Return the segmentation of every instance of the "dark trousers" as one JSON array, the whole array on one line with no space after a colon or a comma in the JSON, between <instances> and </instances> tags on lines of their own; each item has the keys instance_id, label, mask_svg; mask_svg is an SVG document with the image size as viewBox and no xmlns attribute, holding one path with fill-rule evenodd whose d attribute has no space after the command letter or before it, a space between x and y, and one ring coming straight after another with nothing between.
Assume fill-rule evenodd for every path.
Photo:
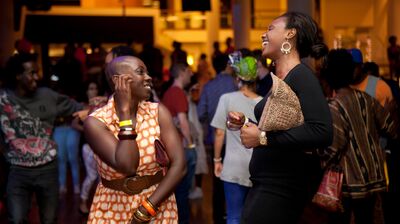
<instances>
[{"instance_id":1,"label":"dark trousers","mask_svg":"<svg viewBox=\"0 0 400 224\"><path fill-rule=\"evenodd\" d=\"M39 210L40 219L42 224L57 224L58 192L58 175L57 162L55 161L39 167L28 168L17 166L11 166L8 179L7 190L7 195L8 217L10 223L28 223L28 216L31 205L31 200L34 193L35 195Z\"/></svg>"},{"instance_id":2,"label":"dark trousers","mask_svg":"<svg viewBox=\"0 0 400 224\"><path fill-rule=\"evenodd\" d=\"M189 224L190 220L190 207L188 195L193 182L194 177L197 158L196 150L194 149L185 149L187 165L187 172L183 179L181 181L176 188L175 193L178 211L178 216L179 224Z\"/></svg>"}]
</instances>

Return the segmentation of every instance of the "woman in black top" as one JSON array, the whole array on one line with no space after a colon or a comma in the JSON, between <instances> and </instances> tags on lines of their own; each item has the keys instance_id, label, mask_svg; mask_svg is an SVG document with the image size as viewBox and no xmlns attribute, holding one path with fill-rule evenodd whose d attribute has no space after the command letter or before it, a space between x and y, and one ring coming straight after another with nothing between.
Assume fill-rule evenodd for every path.
<instances>
[{"instance_id":1,"label":"woman in black top","mask_svg":"<svg viewBox=\"0 0 400 224\"><path fill-rule=\"evenodd\" d=\"M312 155L313 150L320 147L326 147L330 145L332 140L332 124L329 109L318 81L312 71L305 65L301 63L300 59L309 56L316 58L321 57L328 52L326 45L322 43L317 25L308 15L295 12L289 12L273 20L269 26L267 32L262 35L263 56L271 58L274 62L276 67L276 75L287 83L296 94L299 99L304 118L304 124L285 131L262 132L255 123L246 123L241 129L241 141L248 148L254 148L250 166L251 181L254 183L247 197L242 216L242 223L255 224L259 223L288 224L295 224L299 219L307 202L310 201L317 188L321 172L320 164L318 157ZM245 120L240 113L230 112L228 119L230 125L239 123ZM264 97L255 107L255 116L259 120L268 97Z\"/></svg>"}]
</instances>

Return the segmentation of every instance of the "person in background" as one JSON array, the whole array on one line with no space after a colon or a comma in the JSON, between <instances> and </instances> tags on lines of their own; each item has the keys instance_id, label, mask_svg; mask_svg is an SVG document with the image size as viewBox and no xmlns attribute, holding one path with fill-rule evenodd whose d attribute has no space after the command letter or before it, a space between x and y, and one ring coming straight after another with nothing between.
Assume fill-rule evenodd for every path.
<instances>
[{"instance_id":1,"label":"person in background","mask_svg":"<svg viewBox=\"0 0 400 224\"><path fill-rule=\"evenodd\" d=\"M363 65L363 60L361 50L353 48L349 50L350 54L351 54L356 67L353 82L351 87L356 89L367 93L371 96L377 99L381 105L381 106L385 106L385 104L391 102L393 99L392 93L390 87L380 78L373 75L368 74L364 69L365 65Z\"/></svg>"},{"instance_id":2,"label":"person in background","mask_svg":"<svg viewBox=\"0 0 400 224\"><path fill-rule=\"evenodd\" d=\"M220 97L216 111L211 123L211 126L215 128L214 157L214 175L223 180L227 211L227 224L239 224L240 222L242 209L248 192L252 184L250 180L250 174L248 168L252 153L252 149L246 149L241 143L239 131L226 130L226 119L229 111L238 111L242 113L251 120L255 120L253 111L255 106L262 98L255 92L256 88L257 68L257 60L252 57L240 57L239 61L231 63L237 68L235 72L239 90L234 92L224 94ZM223 160L221 154L226 135L226 141L225 156Z\"/></svg>"},{"instance_id":3,"label":"person in background","mask_svg":"<svg viewBox=\"0 0 400 224\"><path fill-rule=\"evenodd\" d=\"M262 56L262 51L260 50L254 50L253 53L257 60L257 82L256 93L261 96L264 97L270 89L272 85L272 79L270 75L270 69L267 64L266 58Z\"/></svg>"},{"instance_id":4,"label":"person in background","mask_svg":"<svg viewBox=\"0 0 400 224\"><path fill-rule=\"evenodd\" d=\"M312 153L318 148L330 146L332 139L332 122L328 105L323 94L321 87L316 77L310 68L301 63L301 59L308 56L319 57L327 53L327 48L318 34L318 28L316 22L308 15L297 12L288 12L273 20L262 37L262 55L272 59L276 67L276 76L282 80L291 88L298 98L304 118L304 123L296 127L278 131L261 131L257 125L249 122L241 128L241 141L246 148L254 148L250 164L250 179L253 185L248 194L243 210L241 222L247 224L269 223L280 224L292 224L298 222L307 203L310 202L320 182L322 174L319 157ZM269 97L265 97L255 106L254 113L259 123ZM239 123L243 125L245 121L244 116L240 116L236 113L229 113L228 119L229 123Z\"/></svg>"},{"instance_id":5,"label":"person in background","mask_svg":"<svg viewBox=\"0 0 400 224\"><path fill-rule=\"evenodd\" d=\"M175 191L177 202L179 217L179 223L184 224L188 224L190 220L190 215L189 194L194 176L197 158L196 151L196 145L191 135L191 130L190 123L188 118L189 104L184 88L190 84L190 81L193 74L188 64L184 63L173 64L171 68L171 74L174 80L172 85L165 93L163 97L162 102L171 114L175 122L175 125L179 131L185 151L186 157L187 174L178 185Z\"/></svg>"},{"instance_id":6,"label":"person in background","mask_svg":"<svg viewBox=\"0 0 400 224\"><path fill-rule=\"evenodd\" d=\"M397 83L399 82L400 70L400 47L397 43L397 37L392 35L393 36L390 36L388 40L389 42L389 46L387 49L387 55L389 63L390 75L390 79L394 80L394 78L396 79Z\"/></svg>"},{"instance_id":7,"label":"person in background","mask_svg":"<svg viewBox=\"0 0 400 224\"><path fill-rule=\"evenodd\" d=\"M211 121L214 116L220 96L226 93L232 92L237 90L237 86L233 77L233 69L228 63L229 58L226 54L221 54L214 59L213 60L213 66L217 73L216 77L205 85L201 94L199 102L197 106L197 110L200 122L204 124L208 129L205 142L213 146L214 144L214 129L210 125ZM223 183L220 179L213 176L213 192L212 196L213 206L213 217L214 223L219 224L225 223L224 216L225 218L225 201L223 187ZM210 169L214 170L214 166Z\"/></svg>"},{"instance_id":8,"label":"person in background","mask_svg":"<svg viewBox=\"0 0 400 224\"><path fill-rule=\"evenodd\" d=\"M233 39L230 37L227 38L225 44L226 42L226 47L225 54L228 54L226 55L233 53L235 50L234 46L232 44Z\"/></svg>"},{"instance_id":9,"label":"person in background","mask_svg":"<svg viewBox=\"0 0 400 224\"><path fill-rule=\"evenodd\" d=\"M107 66L106 73L115 92L109 99L106 105L94 111L84 122L84 130L86 139L94 152L101 181L98 185L89 214L88 223L108 223L112 222L135 223L177 223L178 217L177 209L173 191L185 174L186 170L183 148L168 109L161 104L146 101L151 95L151 79L144 64L140 59L130 56L122 56L113 59ZM170 167L164 176L163 167L156 161L156 151L154 143L157 138L164 143L166 152L170 161Z\"/></svg>"},{"instance_id":10,"label":"person in background","mask_svg":"<svg viewBox=\"0 0 400 224\"><path fill-rule=\"evenodd\" d=\"M2 152L10 166L7 187L7 200L8 218L10 223L27 223L33 194L35 194L38 206L41 223L57 223L57 210L59 199L58 168L57 155L57 145L52 139L54 123L57 116L67 116L78 110L82 109L82 105L64 95L59 94L47 88L37 86L38 76L38 67L35 56L28 54L16 54L9 59L6 66L5 78L5 88L0 90L0 115L1 119L0 132L0 144L3 148Z\"/></svg>"},{"instance_id":11,"label":"person in background","mask_svg":"<svg viewBox=\"0 0 400 224\"><path fill-rule=\"evenodd\" d=\"M379 137L383 135L393 139L398 138L398 122L392 119L393 117L390 112L390 103L386 104L386 108L382 107L379 102L365 92L359 91L350 87L355 66L351 55L344 49L337 49L329 52L326 62L321 72L322 77L326 79L328 84L334 91L333 98L330 99L329 104L334 126L334 133L332 145L327 150L323 150L320 154L327 165L335 158L337 153L341 153L342 159L338 162L343 169L342 203L344 208L344 213L331 214L331 222L343 224L351 223L351 216L354 215L355 224L365 224L374 223L374 217L376 206L376 200L380 192L386 191L386 183L384 171L385 152L381 147L379 143Z\"/></svg>"},{"instance_id":12,"label":"person in background","mask_svg":"<svg viewBox=\"0 0 400 224\"><path fill-rule=\"evenodd\" d=\"M86 174L84 181L83 181L80 193L80 200L79 209L80 213L85 214L89 214L88 201L90 192L95 182L98 178L98 174L94 154L88 143L84 143L82 147L82 157L85 168ZM93 99L99 95L99 85L94 81L88 81L87 84L86 93L87 99L85 100L86 106L93 110L95 107L99 107L101 105L96 105L96 102L93 102ZM78 118L76 118L73 123L76 129L83 133L83 126Z\"/></svg>"},{"instance_id":13,"label":"person in background","mask_svg":"<svg viewBox=\"0 0 400 224\"><path fill-rule=\"evenodd\" d=\"M189 87L188 104L189 102L188 117L191 126L190 127L192 138L195 145L196 143L196 155L197 159L196 162L195 175L195 179L194 184L189 194L189 199L195 199L202 198L203 194L202 185L203 175L208 173L208 167L206 151L204 141L204 137L203 128L198 118L197 111L197 103L199 99L199 86L197 82Z\"/></svg>"}]
</instances>

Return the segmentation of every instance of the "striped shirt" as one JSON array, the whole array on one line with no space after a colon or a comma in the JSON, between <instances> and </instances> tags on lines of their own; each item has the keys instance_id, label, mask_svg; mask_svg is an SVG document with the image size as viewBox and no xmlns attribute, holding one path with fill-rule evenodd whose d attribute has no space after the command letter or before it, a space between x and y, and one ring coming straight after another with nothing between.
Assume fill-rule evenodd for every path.
<instances>
[{"instance_id":1,"label":"striped shirt","mask_svg":"<svg viewBox=\"0 0 400 224\"><path fill-rule=\"evenodd\" d=\"M383 191L386 189L386 184L384 172L384 165L385 157L384 150L380 147L379 142L380 133L392 138L397 138L397 123L392 120L389 111L384 109L375 99L363 92L349 88L339 89L335 98L330 100L329 104L332 116L334 127L334 139L332 144L325 152L326 158L331 158L338 152L342 153L342 158L340 162L344 172L343 191L343 196L349 196L353 198L365 198L370 192Z\"/></svg>"}]
</instances>

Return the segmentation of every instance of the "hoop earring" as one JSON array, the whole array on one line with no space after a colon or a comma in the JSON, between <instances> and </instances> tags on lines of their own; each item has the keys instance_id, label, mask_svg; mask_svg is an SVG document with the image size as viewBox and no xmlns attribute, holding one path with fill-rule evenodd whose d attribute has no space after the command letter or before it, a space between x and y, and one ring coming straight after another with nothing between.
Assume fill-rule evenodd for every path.
<instances>
[{"instance_id":1,"label":"hoop earring","mask_svg":"<svg viewBox=\"0 0 400 224\"><path fill-rule=\"evenodd\" d=\"M291 51L292 46L291 45L289 41L288 40L287 38L286 41L282 43L281 48L282 49L280 49L283 54L289 54Z\"/></svg>"}]
</instances>

